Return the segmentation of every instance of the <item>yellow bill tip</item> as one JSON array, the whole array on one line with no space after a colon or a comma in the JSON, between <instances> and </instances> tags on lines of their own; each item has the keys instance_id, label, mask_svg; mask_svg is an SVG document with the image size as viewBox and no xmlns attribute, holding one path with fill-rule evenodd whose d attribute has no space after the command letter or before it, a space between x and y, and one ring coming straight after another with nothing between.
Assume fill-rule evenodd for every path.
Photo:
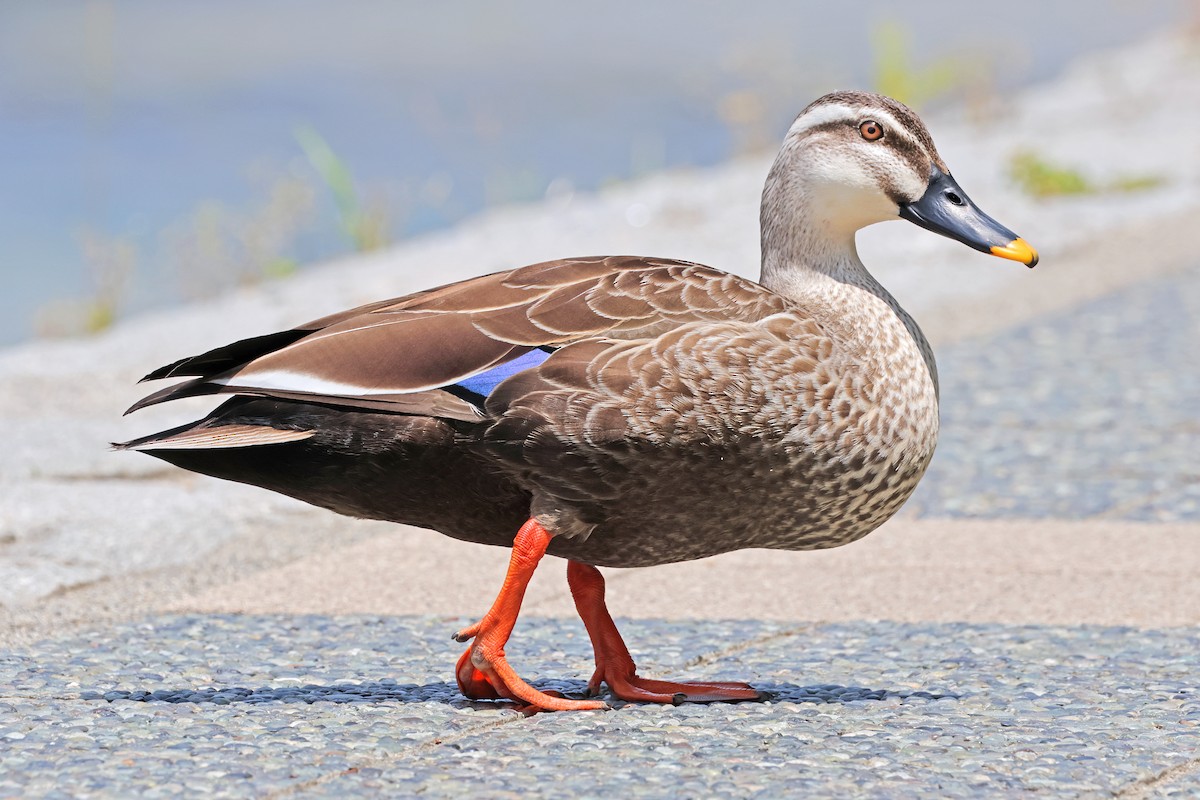
<instances>
[{"instance_id":1,"label":"yellow bill tip","mask_svg":"<svg viewBox=\"0 0 1200 800\"><path fill-rule=\"evenodd\" d=\"M1021 262L1031 268L1037 264L1039 258L1037 252L1022 238L1017 238L1003 246L994 246L989 249L992 255Z\"/></svg>"}]
</instances>

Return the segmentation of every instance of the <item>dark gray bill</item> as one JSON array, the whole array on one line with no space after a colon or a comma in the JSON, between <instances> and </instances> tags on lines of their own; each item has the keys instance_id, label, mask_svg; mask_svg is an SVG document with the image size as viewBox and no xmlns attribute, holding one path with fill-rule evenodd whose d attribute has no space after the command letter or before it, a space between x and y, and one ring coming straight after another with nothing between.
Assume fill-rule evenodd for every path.
<instances>
[{"instance_id":1,"label":"dark gray bill","mask_svg":"<svg viewBox=\"0 0 1200 800\"><path fill-rule=\"evenodd\" d=\"M1017 235L977 208L953 178L934 165L925 194L917 201L900 205L899 213L901 217L922 227L963 243L979 251L1021 262L1032 268L1039 261L1036 251Z\"/></svg>"}]
</instances>

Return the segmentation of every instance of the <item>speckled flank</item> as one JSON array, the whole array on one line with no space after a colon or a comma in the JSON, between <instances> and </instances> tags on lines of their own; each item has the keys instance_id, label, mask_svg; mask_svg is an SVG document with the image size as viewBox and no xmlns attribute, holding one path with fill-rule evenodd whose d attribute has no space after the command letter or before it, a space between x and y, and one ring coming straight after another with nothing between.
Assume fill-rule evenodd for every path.
<instances>
[{"instance_id":1,"label":"speckled flank","mask_svg":"<svg viewBox=\"0 0 1200 800\"><path fill-rule=\"evenodd\" d=\"M622 396L582 396L577 407L595 410L609 403L630 431L627 438L648 441L652 448L591 450L575 486L570 467L552 472L555 490L565 496L596 496L595 507L583 507L599 522L585 541L558 540L551 552L602 564L632 566L703 557L739 547L810 549L842 545L870 532L896 511L915 487L932 454L938 428L936 391L921 345L886 301L859 287L837 284L821 302L803 306L800 314L779 314L757 329L722 330L718 325L681 333L657 351L646 378L625 387ZM566 436L565 451L585 452L582 433L577 440ZM544 440L538 454L554 455ZM600 475L605 492L594 490Z\"/></svg>"}]
</instances>

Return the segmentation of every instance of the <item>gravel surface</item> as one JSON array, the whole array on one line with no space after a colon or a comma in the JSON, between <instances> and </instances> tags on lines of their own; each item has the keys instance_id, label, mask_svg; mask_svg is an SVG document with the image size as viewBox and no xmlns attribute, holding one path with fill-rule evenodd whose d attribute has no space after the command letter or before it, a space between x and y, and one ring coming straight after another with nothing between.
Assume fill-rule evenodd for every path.
<instances>
[{"instance_id":1,"label":"gravel surface","mask_svg":"<svg viewBox=\"0 0 1200 800\"><path fill-rule=\"evenodd\" d=\"M1200 320L1200 266L1185 273L1124 290L1065 313L1028 324L994 337L964 341L937 353L942 387L942 435L934 462L905 511L930 515L1041 518L1099 517L1151 521L1200 521L1200 369L1196 368Z\"/></svg>"},{"instance_id":2,"label":"gravel surface","mask_svg":"<svg viewBox=\"0 0 1200 800\"><path fill-rule=\"evenodd\" d=\"M467 702L448 681L459 646L448 637L464 619L279 616L183 616L97 630L0 657L0 796L160 796L184 792L196 796L342 796L350 794L517 797L602 795L617 791L636 796L774 796L813 788L831 797L858 791L949 796L1045 791L1061 796L1122 790L1171 770L1185 777L1157 788L1190 792L1200 741L1200 688L1191 660L1200 646L1200 630L871 624L810 625L728 621L703 623L627 622L626 631L648 674L748 679L773 697L769 702L668 707L627 705L610 712L523 716L490 702ZM537 620L520 625L509 656L538 686L578 693L589 673L589 648L577 621Z\"/></svg>"}]
</instances>

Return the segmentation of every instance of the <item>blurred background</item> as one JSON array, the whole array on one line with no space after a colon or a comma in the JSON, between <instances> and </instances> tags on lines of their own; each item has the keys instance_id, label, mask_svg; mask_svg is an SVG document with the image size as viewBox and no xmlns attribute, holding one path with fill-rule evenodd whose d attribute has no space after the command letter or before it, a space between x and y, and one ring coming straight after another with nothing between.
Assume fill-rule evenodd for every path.
<instances>
[{"instance_id":1,"label":"blurred background","mask_svg":"<svg viewBox=\"0 0 1200 800\"><path fill-rule=\"evenodd\" d=\"M346 253L374 249L445 226L485 209L599 188L667 168L708 165L772 148L800 106L832 87L877 88L925 110L956 103L975 115L992 114L1003 92L1055 76L1072 58L1197 22L1196 2L1010 0L985 6L940 0L833 4L776 0L737 4L684 0L650 3L616 0L583 8L545 0L514 2L397 3L380 0L250 0L180 3L149 0L0 1L0 344L99 332L137 311L212 296L238 286L284 278L307 265ZM1010 164L1015 175L1055 186L1072 180L1037 162Z\"/></svg>"}]
</instances>

